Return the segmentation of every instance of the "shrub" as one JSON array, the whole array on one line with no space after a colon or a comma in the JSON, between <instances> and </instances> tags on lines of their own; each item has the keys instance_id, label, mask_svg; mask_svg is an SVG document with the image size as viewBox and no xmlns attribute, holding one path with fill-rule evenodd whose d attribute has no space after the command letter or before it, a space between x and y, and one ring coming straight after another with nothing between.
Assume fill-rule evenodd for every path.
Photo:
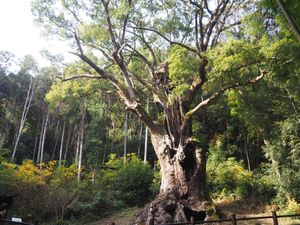
<instances>
[{"instance_id":1,"label":"shrub","mask_svg":"<svg viewBox=\"0 0 300 225\"><path fill-rule=\"evenodd\" d=\"M78 198L78 194L77 169L75 165L71 165L70 167L60 167L53 171L48 186L48 190L49 206L51 209L52 214L57 222L63 221L65 216L70 208L77 202Z\"/></svg>"},{"instance_id":2,"label":"shrub","mask_svg":"<svg viewBox=\"0 0 300 225\"><path fill-rule=\"evenodd\" d=\"M22 165L18 165L7 163L2 163L0 166L0 176L1 194L7 194L16 193L17 195L11 213L21 217L25 220L32 221L38 220L40 221L55 217L55 221L61 221L66 213L68 208L75 198L76 188L74 185L74 180L76 180L76 171L74 166L57 168L57 164L56 161L51 161L47 163L43 163L40 171L40 165L36 165L30 160L26 160Z\"/></svg>"},{"instance_id":3,"label":"shrub","mask_svg":"<svg viewBox=\"0 0 300 225\"><path fill-rule=\"evenodd\" d=\"M118 158L114 155L112 155L108 163L106 163L107 170L103 171L103 176L104 182L109 190L112 192L115 198L124 202L127 206L141 205L145 203L151 195L150 187L152 183L153 177L153 173L151 168L149 164L145 164L134 154L128 154L125 165L123 158Z\"/></svg>"},{"instance_id":4,"label":"shrub","mask_svg":"<svg viewBox=\"0 0 300 225\"><path fill-rule=\"evenodd\" d=\"M284 214L300 214L300 204L294 199L290 199L289 197L288 201L287 201L283 211Z\"/></svg>"},{"instance_id":5,"label":"shrub","mask_svg":"<svg viewBox=\"0 0 300 225\"><path fill-rule=\"evenodd\" d=\"M300 165L300 124L296 119L292 118L293 119L287 119L277 124L276 130L274 132L274 138L267 142L265 142L264 150L266 153L266 155L272 163L270 168L270 172L274 179L274 182L276 182L276 188L277 194L276 199L279 204L284 205L284 203L290 199L295 199L298 203L300 200L300 190L299 192L300 175L299 171Z\"/></svg>"},{"instance_id":6,"label":"shrub","mask_svg":"<svg viewBox=\"0 0 300 225\"><path fill-rule=\"evenodd\" d=\"M237 162L234 158L230 158L222 162L216 163L208 160L207 169L208 183L210 191L213 197L218 198L243 199L250 195L252 189L253 179L253 174L244 169L242 162Z\"/></svg>"}]
</instances>

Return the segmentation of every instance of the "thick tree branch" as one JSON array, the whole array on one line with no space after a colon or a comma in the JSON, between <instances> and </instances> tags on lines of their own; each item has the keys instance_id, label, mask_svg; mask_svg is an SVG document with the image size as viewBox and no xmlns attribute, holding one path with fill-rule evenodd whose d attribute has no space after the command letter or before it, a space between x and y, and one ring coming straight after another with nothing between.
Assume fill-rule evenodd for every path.
<instances>
[{"instance_id":1,"label":"thick tree branch","mask_svg":"<svg viewBox=\"0 0 300 225\"><path fill-rule=\"evenodd\" d=\"M100 76L86 74L75 76L68 78L64 80L69 80L79 78L90 78L105 79L109 81L118 91L118 94L128 108L138 115L140 119L144 121L147 126L151 129L157 128L152 119L146 112L138 101L138 100L133 97L132 96L129 91L127 85L127 90L122 87L122 86L117 79L107 73L102 69L96 65L93 61L84 54L78 34L75 33L74 37L78 48L79 53L70 52L73 54L77 56L85 62L95 70L99 75ZM116 55L114 55L114 58L115 62L121 69L121 70L125 80L126 77L128 79L124 82L129 81L129 79L128 72L122 60ZM131 83L130 86L132 88Z\"/></svg>"},{"instance_id":2,"label":"thick tree branch","mask_svg":"<svg viewBox=\"0 0 300 225\"><path fill-rule=\"evenodd\" d=\"M113 31L113 25L112 25L109 11L108 7L109 5L109 1L105 2L105 0L101 0L102 3L104 7L106 18L107 23L108 27L108 32L110 36L113 46L115 51L117 52L120 46L119 45L116 40L115 35Z\"/></svg>"},{"instance_id":3,"label":"thick tree branch","mask_svg":"<svg viewBox=\"0 0 300 225\"><path fill-rule=\"evenodd\" d=\"M207 0L204 0L204 3L206 11L211 15L213 12L209 9L208 2Z\"/></svg>"},{"instance_id":4,"label":"thick tree branch","mask_svg":"<svg viewBox=\"0 0 300 225\"><path fill-rule=\"evenodd\" d=\"M245 82L241 83L238 83L230 84L222 88L218 91L205 100L201 102L194 108L185 114L185 120L188 121L194 113L205 107L211 103L212 101L216 99L221 95L227 90L238 87L250 84L254 84L256 83L264 77L266 71L260 70L260 75L254 79L253 80L249 80Z\"/></svg>"},{"instance_id":5,"label":"thick tree branch","mask_svg":"<svg viewBox=\"0 0 300 225\"><path fill-rule=\"evenodd\" d=\"M149 42L147 42L145 38L143 32L141 37L140 37L142 41L149 50L152 57L153 58L152 63L153 66L156 65L157 61L156 57L157 59L157 57L154 50L153 49L150 45Z\"/></svg>"},{"instance_id":6,"label":"thick tree branch","mask_svg":"<svg viewBox=\"0 0 300 225\"><path fill-rule=\"evenodd\" d=\"M229 0L222 0L212 15L210 20L205 29L205 33L206 39L204 43L204 46L208 47L211 37L212 33L214 29L214 28L219 20L219 19L225 10L227 5L229 2Z\"/></svg>"},{"instance_id":7,"label":"thick tree branch","mask_svg":"<svg viewBox=\"0 0 300 225\"><path fill-rule=\"evenodd\" d=\"M198 17L199 11L198 9L195 13L195 30L196 42L196 46L199 53L201 50L200 44L199 41L199 37L198 22ZM200 33L201 31L201 26L200 28Z\"/></svg>"},{"instance_id":8,"label":"thick tree branch","mask_svg":"<svg viewBox=\"0 0 300 225\"><path fill-rule=\"evenodd\" d=\"M74 75L70 77L65 77L57 76L57 78L63 81L67 81L81 78L97 79L105 79L105 78L98 75L88 74L82 74L78 75Z\"/></svg>"}]
</instances>

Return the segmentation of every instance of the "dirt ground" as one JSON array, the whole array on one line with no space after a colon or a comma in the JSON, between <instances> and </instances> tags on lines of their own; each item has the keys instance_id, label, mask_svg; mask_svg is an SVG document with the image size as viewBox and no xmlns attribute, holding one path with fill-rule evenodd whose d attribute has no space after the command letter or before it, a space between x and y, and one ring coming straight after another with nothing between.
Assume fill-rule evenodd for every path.
<instances>
[{"instance_id":1,"label":"dirt ground","mask_svg":"<svg viewBox=\"0 0 300 225\"><path fill-rule=\"evenodd\" d=\"M236 214L236 218L250 217L267 216L271 216L270 210L264 206L255 206L243 204L223 202L216 203L221 218L230 218L233 212ZM129 208L122 211L114 214L109 217L87 224L88 225L110 225L114 222L117 225L133 225L137 215L143 208ZM273 225L272 219L263 219L261 220L238 221L238 225ZM278 219L279 225L300 225L300 220L295 220L283 218ZM222 225L229 225L232 223L224 222L218 224ZM280 213L277 214L280 215Z\"/></svg>"}]
</instances>

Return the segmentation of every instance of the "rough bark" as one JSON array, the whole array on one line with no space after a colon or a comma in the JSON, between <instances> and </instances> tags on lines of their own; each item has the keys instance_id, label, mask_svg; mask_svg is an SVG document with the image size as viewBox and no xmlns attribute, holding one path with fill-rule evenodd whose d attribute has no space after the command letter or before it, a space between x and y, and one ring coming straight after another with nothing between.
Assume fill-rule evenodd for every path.
<instances>
[{"instance_id":1,"label":"rough bark","mask_svg":"<svg viewBox=\"0 0 300 225\"><path fill-rule=\"evenodd\" d=\"M190 141L190 138L181 136L180 138L186 139L181 143L185 143L184 145L180 144L176 147L170 148L171 144L171 140L165 129L157 130L150 130L152 144L159 159L161 170L161 183L159 195L146 207L138 219L138 223L142 224L143 223L150 224L154 221L155 224L160 224L174 222L188 222L192 216L197 220L209 220L211 216L216 213L215 207L210 198L207 191L206 176L206 151L198 147L194 143Z\"/></svg>"}]
</instances>

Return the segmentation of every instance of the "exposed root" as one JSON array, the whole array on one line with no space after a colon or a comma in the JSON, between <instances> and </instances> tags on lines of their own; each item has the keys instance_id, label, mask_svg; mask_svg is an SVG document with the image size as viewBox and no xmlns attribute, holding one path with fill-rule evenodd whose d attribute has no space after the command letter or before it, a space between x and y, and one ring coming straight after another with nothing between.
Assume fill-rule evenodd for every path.
<instances>
[{"instance_id":1,"label":"exposed root","mask_svg":"<svg viewBox=\"0 0 300 225\"><path fill-rule=\"evenodd\" d=\"M196 221L206 221L211 219L216 213L215 205L213 203L205 201L201 202L189 201L186 199L180 199L174 194L167 194L169 195L159 196L153 201L148 205L147 205L143 211L138 217L136 224L141 225L146 225L157 224L161 224L179 222L187 222L191 220L191 217L194 217Z\"/></svg>"}]
</instances>

